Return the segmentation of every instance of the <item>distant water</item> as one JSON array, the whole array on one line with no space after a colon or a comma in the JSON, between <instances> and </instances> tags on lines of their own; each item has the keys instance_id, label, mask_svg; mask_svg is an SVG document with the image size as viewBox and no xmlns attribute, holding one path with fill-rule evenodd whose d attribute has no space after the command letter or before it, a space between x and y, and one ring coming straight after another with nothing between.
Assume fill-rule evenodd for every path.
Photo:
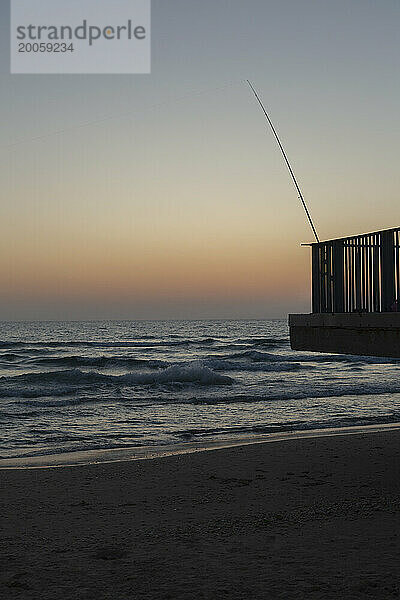
<instances>
[{"instance_id":1,"label":"distant water","mask_svg":"<svg viewBox=\"0 0 400 600\"><path fill-rule=\"evenodd\" d=\"M213 441L243 435L250 437L261 433L395 422L400 421L400 364L398 360L296 352L290 349L286 321L227 321L72 322L0 323L0 458L9 458L55 454L74 451Z\"/></svg>"}]
</instances>

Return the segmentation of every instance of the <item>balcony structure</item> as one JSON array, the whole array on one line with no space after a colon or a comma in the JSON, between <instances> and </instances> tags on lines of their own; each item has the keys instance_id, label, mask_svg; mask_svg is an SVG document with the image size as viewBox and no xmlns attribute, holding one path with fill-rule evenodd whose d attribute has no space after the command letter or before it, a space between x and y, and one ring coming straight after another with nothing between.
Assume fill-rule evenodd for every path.
<instances>
[{"instance_id":1,"label":"balcony structure","mask_svg":"<svg viewBox=\"0 0 400 600\"><path fill-rule=\"evenodd\" d=\"M289 315L291 347L296 350L305 350L377 356L400 357L400 227L351 237L337 239L311 244L312 252L312 314Z\"/></svg>"}]
</instances>

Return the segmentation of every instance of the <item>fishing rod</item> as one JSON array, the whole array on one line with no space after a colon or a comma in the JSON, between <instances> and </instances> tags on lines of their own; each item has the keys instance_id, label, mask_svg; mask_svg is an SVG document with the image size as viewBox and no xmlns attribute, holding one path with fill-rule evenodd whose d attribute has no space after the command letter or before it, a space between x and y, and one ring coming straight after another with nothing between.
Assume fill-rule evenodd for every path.
<instances>
[{"instance_id":1,"label":"fishing rod","mask_svg":"<svg viewBox=\"0 0 400 600\"><path fill-rule=\"evenodd\" d=\"M264 114L267 119L270 126L276 139L285 161L301 201L310 225L314 234L317 243L321 242L320 241L308 209L301 191L296 179L290 163L273 124L258 94L251 82L248 79L247 82L255 96Z\"/></svg>"}]
</instances>

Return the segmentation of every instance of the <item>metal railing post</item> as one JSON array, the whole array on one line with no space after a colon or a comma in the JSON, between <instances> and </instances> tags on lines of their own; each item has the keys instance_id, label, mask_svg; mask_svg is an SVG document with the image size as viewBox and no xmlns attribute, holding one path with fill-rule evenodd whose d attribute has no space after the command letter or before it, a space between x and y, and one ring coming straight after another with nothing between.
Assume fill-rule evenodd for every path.
<instances>
[{"instance_id":1,"label":"metal railing post","mask_svg":"<svg viewBox=\"0 0 400 600\"><path fill-rule=\"evenodd\" d=\"M312 312L317 313L321 312L320 291L321 274L320 273L319 247L317 244L316 244L312 244Z\"/></svg>"},{"instance_id":2,"label":"metal railing post","mask_svg":"<svg viewBox=\"0 0 400 600\"><path fill-rule=\"evenodd\" d=\"M344 312L344 254L343 243L340 239L333 243L333 312L338 313Z\"/></svg>"},{"instance_id":3,"label":"metal railing post","mask_svg":"<svg viewBox=\"0 0 400 600\"><path fill-rule=\"evenodd\" d=\"M394 243L394 235L392 230L387 232L382 232L381 237L381 279L382 301L382 312L389 312L393 303L396 300L395 295L395 266Z\"/></svg>"}]
</instances>

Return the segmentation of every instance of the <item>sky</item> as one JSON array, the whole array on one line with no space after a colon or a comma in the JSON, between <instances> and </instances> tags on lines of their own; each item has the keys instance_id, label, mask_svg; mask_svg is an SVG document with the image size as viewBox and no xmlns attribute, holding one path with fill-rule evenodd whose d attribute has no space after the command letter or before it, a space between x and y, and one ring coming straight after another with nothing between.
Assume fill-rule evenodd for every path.
<instances>
[{"instance_id":1,"label":"sky","mask_svg":"<svg viewBox=\"0 0 400 600\"><path fill-rule=\"evenodd\" d=\"M299 245L314 239L273 136L245 81L252 80L270 113L293 166L321 240L398 226L400 121L399 48L400 3L395 0L152 0L152 71L150 75L11 75L9 63L9 1L0 0L0 320L219 318L285 318L288 312L310 312L310 250Z\"/></svg>"}]
</instances>

